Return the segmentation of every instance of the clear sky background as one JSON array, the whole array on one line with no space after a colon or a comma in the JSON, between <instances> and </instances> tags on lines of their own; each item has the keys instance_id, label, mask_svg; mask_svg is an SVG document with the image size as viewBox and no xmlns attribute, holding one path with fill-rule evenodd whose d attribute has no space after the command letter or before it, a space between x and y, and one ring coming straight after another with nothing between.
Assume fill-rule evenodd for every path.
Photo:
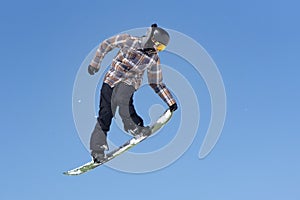
<instances>
[{"instance_id":1,"label":"clear sky background","mask_svg":"<svg viewBox=\"0 0 300 200\"><path fill-rule=\"evenodd\" d=\"M300 96L299 92L300 52L299 2L295 0L275 1L240 1L236 0L222 1L127 1L39 1L29 0L27 1L1 1L0 6L0 50L1 62L0 85L1 92L0 117L1 148L0 155L0 199L18 200L65 199L77 200L82 199L189 199L224 200L283 199L296 200L300 199L300 163L299 108ZM72 92L76 74L82 62L89 52L105 38L128 29L147 26L154 22L167 28L179 31L193 38L205 48L217 65L223 78L227 95L227 116L225 126L219 141L209 156L202 160L197 157L209 119L209 99L200 77L196 78L190 73L191 84L199 90L198 97L203 97L200 106L203 113L198 134L190 148L173 164L159 171L143 174L132 174L117 171L105 166L78 177L66 177L62 172L89 160L89 154L79 138L74 124L72 112ZM184 72L185 62L175 62L165 54L161 54L164 63ZM158 137L139 145L137 149L143 151L143 145L148 146L160 142ZM136 102L138 108L143 107L143 89L138 93ZM177 127L181 107L168 126Z\"/></svg>"}]
</instances>

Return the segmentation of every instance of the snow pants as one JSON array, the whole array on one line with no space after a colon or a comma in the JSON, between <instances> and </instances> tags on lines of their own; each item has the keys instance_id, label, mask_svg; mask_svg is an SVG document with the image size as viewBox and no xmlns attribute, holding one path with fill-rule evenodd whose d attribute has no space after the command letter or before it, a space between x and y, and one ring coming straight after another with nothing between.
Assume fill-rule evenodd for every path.
<instances>
[{"instance_id":1,"label":"snow pants","mask_svg":"<svg viewBox=\"0 0 300 200\"><path fill-rule=\"evenodd\" d=\"M113 89L107 83L103 83L101 90L100 98L100 102L98 116L96 125L92 133L90 140L90 150L98 150L104 145L108 146L106 141L107 133L110 129L111 122L116 112L117 107L119 107L119 114L122 119L125 131L133 129L137 126L143 126L143 119L137 114L133 104L133 95L136 90L133 86L127 85L126 83L120 82Z\"/></svg>"}]
</instances>

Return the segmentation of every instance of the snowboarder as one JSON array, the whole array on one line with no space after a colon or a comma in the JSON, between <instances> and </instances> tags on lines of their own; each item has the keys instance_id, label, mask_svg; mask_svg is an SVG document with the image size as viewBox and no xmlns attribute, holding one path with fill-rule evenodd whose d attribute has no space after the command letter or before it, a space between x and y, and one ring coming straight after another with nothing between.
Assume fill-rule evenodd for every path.
<instances>
[{"instance_id":1,"label":"snowboarder","mask_svg":"<svg viewBox=\"0 0 300 200\"><path fill-rule=\"evenodd\" d=\"M157 26L157 24L152 24L145 36L140 37L136 37L126 34L117 35L105 40L100 44L94 57L88 67L88 74L93 75L99 71L101 63L106 54L115 48L119 48L119 51L113 60L110 69L105 75L101 90L99 111L96 124L90 139L90 149L94 162L100 163L105 157L105 151L109 149L106 138L110 127L112 119L115 114L117 106L119 108L119 114L122 119L124 130L128 132L134 136L138 134L151 134L150 128L144 126L143 119L137 114L133 104L133 94L140 87L144 72L147 71L148 83L154 90L167 104L172 112L177 110L177 103L166 86L163 82L162 74L158 52L163 51L168 44L170 38L167 31Z\"/></svg>"}]
</instances>

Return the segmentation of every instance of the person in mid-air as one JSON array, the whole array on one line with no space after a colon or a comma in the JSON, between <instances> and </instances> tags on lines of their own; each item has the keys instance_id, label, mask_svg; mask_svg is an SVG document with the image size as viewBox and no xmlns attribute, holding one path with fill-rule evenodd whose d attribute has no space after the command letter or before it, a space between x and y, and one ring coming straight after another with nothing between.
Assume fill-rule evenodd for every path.
<instances>
[{"instance_id":1,"label":"person in mid-air","mask_svg":"<svg viewBox=\"0 0 300 200\"><path fill-rule=\"evenodd\" d=\"M115 114L117 106L119 108L119 114L122 119L124 130L134 135L142 134L146 135L151 133L150 127L144 126L143 119L137 114L133 104L133 93L137 91L141 84L144 72L147 71L148 83L153 89L163 100L169 107L172 112L177 110L177 103L164 83L158 53L164 50L168 44L170 39L168 32L156 24L152 24L145 36L137 37L126 34L120 34L105 40L101 43L88 67L89 74L93 75L99 71L101 63L106 54L115 48L119 48L119 51L113 60L110 68L104 78L103 84L101 89L99 110L96 124L90 139L90 149L94 162L101 162L105 157L105 151L109 149L106 138L110 127L112 119Z\"/></svg>"}]
</instances>

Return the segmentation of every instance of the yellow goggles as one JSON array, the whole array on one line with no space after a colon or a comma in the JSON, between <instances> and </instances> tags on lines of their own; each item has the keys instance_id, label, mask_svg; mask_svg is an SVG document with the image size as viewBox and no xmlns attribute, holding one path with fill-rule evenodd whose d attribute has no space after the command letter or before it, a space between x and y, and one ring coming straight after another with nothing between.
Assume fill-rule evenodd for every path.
<instances>
[{"instance_id":1,"label":"yellow goggles","mask_svg":"<svg viewBox=\"0 0 300 200\"><path fill-rule=\"evenodd\" d=\"M157 50L158 51L163 51L166 47L167 46L159 42L155 41L154 43Z\"/></svg>"}]
</instances>

